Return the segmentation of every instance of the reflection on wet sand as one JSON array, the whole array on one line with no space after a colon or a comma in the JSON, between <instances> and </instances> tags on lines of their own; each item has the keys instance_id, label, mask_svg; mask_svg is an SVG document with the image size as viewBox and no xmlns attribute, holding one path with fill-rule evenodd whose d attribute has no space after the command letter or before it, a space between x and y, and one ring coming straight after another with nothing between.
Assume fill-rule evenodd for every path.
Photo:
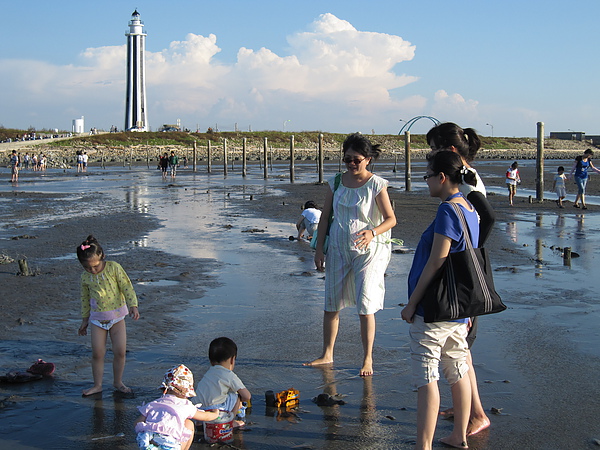
<instances>
[{"instance_id":1,"label":"reflection on wet sand","mask_svg":"<svg viewBox=\"0 0 600 450\"><path fill-rule=\"evenodd\" d=\"M334 440L338 435L343 422L341 418L341 409L345 403L337 389L336 372L332 367L324 366L315 366L315 369L322 371L323 383L322 387L323 393L313 399L314 402L318 404L323 412L323 421L326 432L326 440ZM359 439L379 438L383 435L382 426L380 422L380 415L377 410L375 390L373 384L373 376L361 377L363 388L362 396L359 410L360 412L358 434ZM359 377L351 376L352 380ZM348 380L345 377L343 381Z\"/></svg>"},{"instance_id":2,"label":"reflection on wet sand","mask_svg":"<svg viewBox=\"0 0 600 450\"><path fill-rule=\"evenodd\" d=\"M164 222L164 229L136 240L134 245L201 255L212 245L219 250L214 252L225 262L215 274L223 285L201 294L189 310L177 310L181 317L194 323L193 344L181 349L171 342L152 345L140 344L132 350L131 374L142 391L154 389L148 380L153 365L170 360L171 345L198 365L206 363L197 353L196 342L202 343L225 323L228 330L235 330L245 344L244 357L257 359L260 363L253 366L240 361L240 369L255 376L247 377L259 393L273 387L286 388L293 384L305 394L300 412L301 422L269 420L260 413L257 400L251 432L236 434L236 447L241 448L411 448L403 437L415 430L414 394L410 389L403 359L408 352L403 344L405 331L392 317L382 325L377 344L382 356L381 363L390 367L384 376L360 378L350 375L350 370L330 367L301 369L293 358L300 358L310 316L322 313L322 280L316 277L300 282L288 272L311 271L310 257L288 247L285 225L263 227L271 232L249 238L247 234L224 232L223 222L234 223L228 185L222 180L202 180L198 177L186 185L145 190L134 185L123 190L106 186L117 201L124 201L137 211L145 211L145 205ZM514 271L498 272L496 279L499 287L504 290L511 309L504 316L487 319L482 339L489 335L490 345L482 347L482 372L491 377L519 378L511 374L511 367L522 367L525 373L537 377L533 364L555 354L570 358L574 350L540 353L538 343L548 336L552 345L565 342L576 333L590 341L590 348L598 349L595 341L586 332L594 318L597 298L586 285L597 261L597 217L590 213L584 229L584 214L546 213L546 217L525 211L513 213L509 223L498 222L497 237L524 244L510 246L511 254L524 251L530 259L509 260L506 264L523 265ZM65 425L64 436L48 436L47 448L134 448L132 425L142 399L118 403L105 395L105 400L78 399L77 420ZM537 417L546 410L560 422L571 419L551 408L528 409L530 404L546 406L543 402L535 402L536 379L531 387L521 378L511 385L511 393L527 393L512 401L493 383L482 384L490 404L506 408L507 414L496 418L491 432L470 440L471 448L498 448L499 435L504 434L504 443L516 444L519 422L536 423L536 428L525 425L524 437L544 429ZM548 251L553 246L571 246L583 254L574 264L575 270L566 269L557 253ZM348 404L317 407L309 399L322 390L329 395L343 393ZM382 315L394 315L401 281L390 280L390 296ZM553 340L554 323L564 324L569 316L576 320L564 340ZM339 362L349 367L354 354L350 336L346 343L348 350L341 346ZM231 197L248 196L267 189L261 186L250 186L231 193ZM79 394L79 385L57 397L70 403ZM531 356L512 363L514 354L528 348L533 341ZM401 256L395 255L390 271L403 273ZM542 261L548 274L540 281L532 279ZM559 390L541 393L549 404ZM263 274L266 262L277 263L272 273ZM513 341L509 338L530 330L532 335ZM568 297L573 285L582 286L575 297ZM275 368L267 364L271 359L284 362ZM124 200L123 193L135 188L136 192ZM554 310L559 319L544 321ZM505 341L509 347L506 353L497 347ZM569 385L568 398L583 398L571 396L575 385ZM168 298L168 288L155 291ZM199 229L203 234L211 244L200 241ZM551 446L549 438L539 446ZM207 448L196 442L193 448ZM569 414L574 416L578 409L570 409ZM549 364L540 364L541 373ZM534 321L528 311L536 311ZM180 207L170 201L181 201ZM45 404L55 405L50 398ZM490 438L495 446L487 446ZM127 438L118 437L124 431Z\"/></svg>"},{"instance_id":3,"label":"reflection on wet sand","mask_svg":"<svg viewBox=\"0 0 600 450\"><path fill-rule=\"evenodd\" d=\"M506 225L505 230L506 228L506 233L511 241L515 243L517 242L517 235L518 237L517 228L517 223L515 222L507 222Z\"/></svg>"},{"instance_id":4,"label":"reflection on wet sand","mask_svg":"<svg viewBox=\"0 0 600 450\"><path fill-rule=\"evenodd\" d=\"M543 276L543 271L542 273L544 267L543 262L543 242L541 238L537 238L535 242L535 275L538 279Z\"/></svg>"}]
</instances>

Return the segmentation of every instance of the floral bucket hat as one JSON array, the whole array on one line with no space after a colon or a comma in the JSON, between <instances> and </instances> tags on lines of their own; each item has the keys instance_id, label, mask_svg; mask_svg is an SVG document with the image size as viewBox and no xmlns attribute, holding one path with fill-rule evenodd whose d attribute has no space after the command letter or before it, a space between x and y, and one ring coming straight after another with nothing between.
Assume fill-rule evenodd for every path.
<instances>
[{"instance_id":1,"label":"floral bucket hat","mask_svg":"<svg viewBox=\"0 0 600 450\"><path fill-rule=\"evenodd\" d=\"M185 366L182 363L181 365L175 366L168 370L165 375L161 384L161 389L166 388L177 392L186 397L192 397L196 396L193 385L194 384L193 375L190 369Z\"/></svg>"}]
</instances>

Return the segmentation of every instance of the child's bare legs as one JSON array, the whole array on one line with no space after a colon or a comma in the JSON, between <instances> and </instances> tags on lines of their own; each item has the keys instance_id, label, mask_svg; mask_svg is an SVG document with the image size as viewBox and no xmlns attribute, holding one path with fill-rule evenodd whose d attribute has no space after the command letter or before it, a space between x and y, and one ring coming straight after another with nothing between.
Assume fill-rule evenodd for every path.
<instances>
[{"instance_id":1,"label":"child's bare legs","mask_svg":"<svg viewBox=\"0 0 600 450\"><path fill-rule=\"evenodd\" d=\"M323 321L323 352L320 357L308 363L303 364L308 366L333 363L333 359L334 347L339 327L339 311L331 312L325 310Z\"/></svg>"},{"instance_id":2,"label":"child's bare legs","mask_svg":"<svg viewBox=\"0 0 600 450\"><path fill-rule=\"evenodd\" d=\"M367 315L359 315L361 330L361 337L363 346L364 354L363 364L359 374L361 376L369 376L373 375L373 363L372 354L376 329L375 314L369 314Z\"/></svg>"},{"instance_id":3,"label":"child's bare legs","mask_svg":"<svg viewBox=\"0 0 600 450\"><path fill-rule=\"evenodd\" d=\"M305 230L303 224L299 225L297 223L296 227L298 232L297 236L297 240L301 240L303 238L303 234Z\"/></svg>"},{"instance_id":4,"label":"child's bare legs","mask_svg":"<svg viewBox=\"0 0 600 450\"><path fill-rule=\"evenodd\" d=\"M113 355L113 386L122 393L127 393L131 392L131 389L124 385L122 380L126 359L126 329L125 320L122 320L112 326L109 332L111 339Z\"/></svg>"},{"instance_id":5,"label":"child's bare legs","mask_svg":"<svg viewBox=\"0 0 600 450\"><path fill-rule=\"evenodd\" d=\"M92 370L94 385L90 388L83 391L83 395L86 396L102 392L102 386L104 367L104 361L106 350L106 344L108 333L107 331L93 324L90 325L91 329L92 353Z\"/></svg>"},{"instance_id":6,"label":"child's bare legs","mask_svg":"<svg viewBox=\"0 0 600 450\"><path fill-rule=\"evenodd\" d=\"M513 188L512 185L509 185L508 189L509 191L509 202L512 207L513 205L513 199L516 191L517 190Z\"/></svg>"},{"instance_id":7,"label":"child's bare legs","mask_svg":"<svg viewBox=\"0 0 600 450\"><path fill-rule=\"evenodd\" d=\"M191 446L193 442L194 438L195 430L195 425L193 421L189 419L185 419L185 428L186 428L192 432L192 434L188 441L184 443L182 443L181 448L181 450L188 450Z\"/></svg>"},{"instance_id":8,"label":"child's bare legs","mask_svg":"<svg viewBox=\"0 0 600 450\"><path fill-rule=\"evenodd\" d=\"M441 442L456 448L468 448L466 438L466 434L471 408L471 383L468 376L463 376L460 380L455 383L451 388L454 412L454 427L450 436L441 439ZM438 393L438 401L436 407L436 417L439 406L439 391Z\"/></svg>"}]
</instances>

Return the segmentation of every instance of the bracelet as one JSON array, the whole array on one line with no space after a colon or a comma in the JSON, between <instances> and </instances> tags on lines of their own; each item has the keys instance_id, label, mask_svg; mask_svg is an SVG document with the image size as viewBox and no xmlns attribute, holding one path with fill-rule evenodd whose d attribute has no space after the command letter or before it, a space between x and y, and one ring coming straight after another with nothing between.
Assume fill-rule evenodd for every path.
<instances>
[{"instance_id":1,"label":"bracelet","mask_svg":"<svg viewBox=\"0 0 600 450\"><path fill-rule=\"evenodd\" d=\"M377 233L375 229L371 229L372 233L373 233L373 237L377 236Z\"/></svg>"}]
</instances>

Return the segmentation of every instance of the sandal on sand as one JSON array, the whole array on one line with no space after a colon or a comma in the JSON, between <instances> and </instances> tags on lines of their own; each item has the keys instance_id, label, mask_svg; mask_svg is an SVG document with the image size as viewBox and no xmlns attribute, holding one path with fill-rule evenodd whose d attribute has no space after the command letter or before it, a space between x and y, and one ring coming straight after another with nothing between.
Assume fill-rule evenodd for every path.
<instances>
[{"instance_id":1,"label":"sandal on sand","mask_svg":"<svg viewBox=\"0 0 600 450\"><path fill-rule=\"evenodd\" d=\"M445 442L442 437L442 439L439 439L439 443L440 443L445 446L453 448L466 449L468 449L469 448L466 441L461 442L459 445L456 445Z\"/></svg>"},{"instance_id":2,"label":"sandal on sand","mask_svg":"<svg viewBox=\"0 0 600 450\"><path fill-rule=\"evenodd\" d=\"M581 207L577 204L573 204L573 207L577 208Z\"/></svg>"},{"instance_id":3,"label":"sandal on sand","mask_svg":"<svg viewBox=\"0 0 600 450\"><path fill-rule=\"evenodd\" d=\"M43 378L41 374L35 374L25 371L16 370L8 372L4 375L0 375L0 382L5 383L22 383L39 380Z\"/></svg>"},{"instance_id":4,"label":"sandal on sand","mask_svg":"<svg viewBox=\"0 0 600 450\"><path fill-rule=\"evenodd\" d=\"M27 368L27 372L38 375L47 376L51 375L55 370L55 364L47 362L41 359L37 359L39 360L32 365L28 370Z\"/></svg>"}]
</instances>

